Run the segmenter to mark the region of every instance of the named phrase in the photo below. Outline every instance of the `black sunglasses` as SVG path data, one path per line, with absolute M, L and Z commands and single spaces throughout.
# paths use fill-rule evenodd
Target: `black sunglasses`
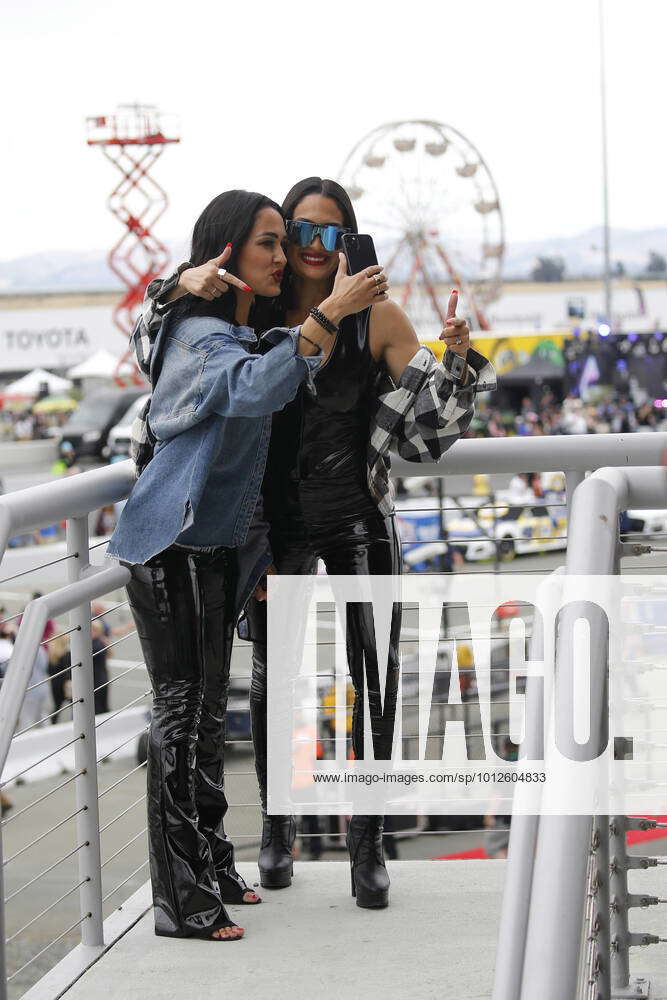
M 289 241 L 303 248 L 309 246 L 314 240 L 319 235 L 325 250 L 330 252 L 340 247 L 340 238 L 342 234 L 351 232 L 350 228 L 332 224 L 321 225 L 305 220 L 288 220 L 286 229 L 287 237 Z

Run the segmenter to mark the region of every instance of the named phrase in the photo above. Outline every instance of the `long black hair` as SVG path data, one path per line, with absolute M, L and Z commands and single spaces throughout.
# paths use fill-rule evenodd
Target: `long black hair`
M 282 217 L 282 210 L 278 204 L 263 194 L 241 190 L 231 190 L 216 196 L 201 213 L 194 226 L 189 259 L 194 268 L 221 254 L 228 242 L 233 244 L 231 254 L 224 267 L 237 277 L 238 256 L 252 229 L 257 213 L 265 207 L 274 208 Z M 222 318 L 235 324 L 236 297 L 231 287 L 228 292 L 211 302 L 188 293 L 173 309 L 174 318 L 192 315 L 204 315 Z M 249 320 L 250 325 L 261 328 L 266 325 L 265 314 L 273 300 L 256 296 Z
M 354 232 L 358 232 L 358 226 L 351 200 L 346 190 L 334 180 L 313 176 L 299 181 L 289 190 L 282 204 L 282 214 L 286 220 L 292 219 L 296 208 L 303 198 L 310 194 L 318 194 L 331 199 L 337 204 L 341 212 L 343 220 L 343 226 Z M 282 291 L 276 302 L 276 308 L 278 313 L 277 322 L 284 322 L 284 316 L 286 311 L 293 306 L 293 279 L 291 269 L 286 264 L 282 285 Z
M 343 225 L 354 232 L 358 232 L 357 222 L 351 200 L 346 190 L 336 181 L 313 176 L 299 181 L 290 189 L 283 202 L 282 211 L 286 219 L 291 219 L 299 202 L 309 194 L 318 194 L 329 198 L 337 204 L 341 211 L 343 218 Z

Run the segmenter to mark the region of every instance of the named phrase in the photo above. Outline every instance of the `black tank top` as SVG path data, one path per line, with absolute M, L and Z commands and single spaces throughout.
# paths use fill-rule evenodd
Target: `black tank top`
M 376 510 L 366 488 L 366 461 L 371 405 L 374 399 L 373 387 L 379 368 L 371 353 L 368 332 L 370 309 L 343 319 L 333 348 L 324 365 L 315 375 L 316 395 L 312 394 L 306 385 L 302 385 L 294 400 L 273 416 L 270 448 L 265 478 L 264 494 L 268 501 L 267 513 L 284 499 L 288 483 L 301 484 L 308 496 L 327 488 L 327 483 L 347 481 L 351 489 L 357 488 L 365 509 L 369 503 Z

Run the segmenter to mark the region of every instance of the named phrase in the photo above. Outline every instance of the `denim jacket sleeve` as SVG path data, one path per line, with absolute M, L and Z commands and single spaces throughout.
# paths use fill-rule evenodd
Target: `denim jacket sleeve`
M 233 336 L 224 333 L 215 339 L 220 343 L 207 353 L 202 375 L 202 405 L 204 413 L 215 413 L 228 417 L 247 417 L 268 416 L 293 399 L 301 383 L 321 365 L 322 351 L 308 358 L 297 353 L 299 329 L 275 328 L 265 335 L 274 346 L 265 355 L 249 354 Z

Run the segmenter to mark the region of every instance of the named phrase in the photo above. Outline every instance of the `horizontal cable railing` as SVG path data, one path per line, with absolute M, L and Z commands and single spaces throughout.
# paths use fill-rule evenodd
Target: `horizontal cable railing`
M 117 771 L 98 789 L 98 771 L 134 756 L 147 736 L 150 691 L 144 683 L 136 694 L 129 689 L 135 674 L 143 679 L 144 663 L 136 663 L 95 683 L 92 669 L 124 642 L 137 642 L 136 630 L 131 628 L 123 635 L 105 630 L 102 646 L 92 651 L 91 627 L 115 613 L 127 614 L 128 602 L 116 596 L 129 576 L 121 567 L 91 568 L 88 554 L 107 545 L 107 538 L 89 543 L 87 520 L 91 511 L 125 498 L 135 479 L 131 463 L 119 464 L 0 498 L 0 556 L 12 537 L 55 523 L 67 522 L 67 552 L 52 559 L 45 545 L 43 565 L 26 569 L 16 563 L 0 583 L 29 580 L 48 568 L 66 574 L 64 586 L 3 617 L 0 624 L 20 624 L 14 653 L 0 696 L 0 766 L 8 775 L 0 789 L 28 789 L 33 774 L 47 773 L 46 781 L 55 783 L 2 819 L 0 834 L 9 840 L 2 885 L 0 999 L 7 996 L 7 982 L 21 985 L 47 952 L 71 945 L 75 931 L 92 951 L 103 949 L 102 918 L 122 890 L 146 880 L 144 762 Z M 459 442 L 447 454 L 446 475 L 474 472 L 564 471 L 568 498 L 537 498 L 516 504 L 491 496 L 452 502 L 445 498 L 439 509 L 418 498 L 400 500 L 397 514 L 402 520 L 418 514 L 442 517 L 445 530 L 450 515 L 471 518 L 497 552 L 504 540 L 494 535 L 508 507 L 525 516 L 544 510 L 564 511 L 585 472 L 602 465 L 655 465 L 667 443 L 667 435 L 613 435 L 539 441 Z M 71 693 L 63 703 L 16 728 L 24 696 L 37 695 L 56 680 L 71 685 Z M 62 912 L 63 919 L 54 937 L 38 941 L 35 955 L 25 952 L 7 968 L 4 943 L 13 948 L 34 934 L 36 924 Z M 70 646 L 72 666 L 61 667 L 48 677 L 33 677 L 35 651 L 65 642 Z M 20 918 L 5 914 L 5 906 L 41 890 L 53 872 L 67 866 L 54 899 L 42 898 Z M 479 821 L 466 830 L 415 828 L 397 830 L 394 835 L 452 839 L 465 834 L 483 837 L 490 828 Z M 242 787 L 253 775 L 252 770 L 229 770 L 229 781 L 241 791 L 231 800 L 235 810 L 259 809 L 258 799 Z M 395 462 L 395 475 L 441 477 L 444 467 Z M 492 737 L 508 738 L 507 698 L 498 691 L 494 703 L 500 722 Z M 123 694 L 110 711 L 95 717 L 95 695 L 123 690 Z M 478 540 L 462 533 L 453 527 L 426 541 L 454 545 Z M 72 848 L 47 858 L 44 852 L 56 832 L 58 843 L 73 824 Z M 304 844 L 321 835 L 342 845 L 344 830 L 323 830 L 321 834 L 303 831 Z M 27 879 L 13 873 L 14 865 L 34 854 L 38 861 Z M 70 622 L 45 639 L 46 620 L 70 613 Z M 250 750 L 250 733 L 230 736 L 230 747 Z M 255 833 L 239 832 L 233 838 L 250 845 L 259 841 L 259 827 Z M 555 535 L 526 541 L 564 543 L 567 537 L 562 527 Z M 108 608 L 91 615 L 90 603 L 108 596 Z M 15 844 L 17 833 L 30 818 L 32 835 Z M 476 636 L 456 634 L 442 640 L 449 644 Z M 623 538 L 642 541 L 648 536 L 630 531 Z M 477 572 L 459 566 L 449 571 L 456 574 Z M 249 675 L 233 672 L 232 679 L 249 681 Z M 58 721 L 66 713 L 74 716 L 72 723 Z M 418 704 L 408 699 L 404 707 L 413 711 Z M 421 545 L 422 539 L 409 538 L 408 546 Z M 470 740 L 482 740 L 482 733 L 470 732 Z M 71 906 L 78 893 L 77 920 Z M 46 745 L 46 733 L 60 739 Z M 430 731 L 427 741 L 445 736 Z M 434 707 L 444 709 L 448 703 L 435 700 Z M 475 670 L 461 666 L 461 677 Z M 404 647 L 418 639 L 402 638 Z M 545 572 L 526 567 L 526 574 Z M 667 536 L 656 531 L 654 541 Z M 500 675 L 506 668 L 490 667 Z

